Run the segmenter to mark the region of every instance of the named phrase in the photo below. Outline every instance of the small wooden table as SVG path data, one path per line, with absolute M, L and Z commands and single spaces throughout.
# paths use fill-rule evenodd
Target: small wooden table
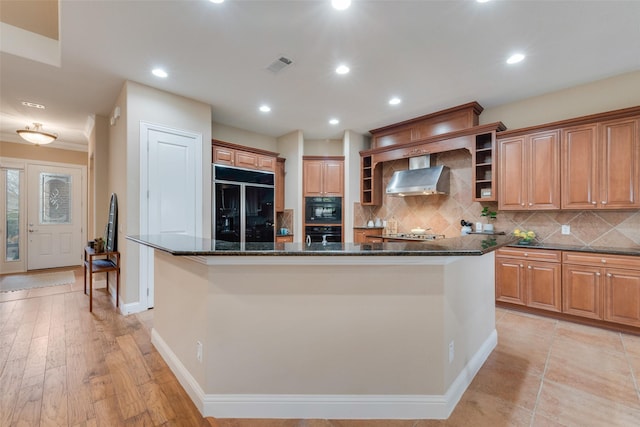
M 116 271 L 116 307 L 119 307 L 119 293 L 120 271 L 120 253 L 117 251 L 112 251 L 96 252 L 93 247 L 86 246 L 84 252 L 84 293 L 87 294 L 87 271 L 90 267 L 89 276 L 89 282 L 90 312 L 92 312 L 93 280 L 93 274 L 102 272 L 106 273 L 107 290 L 108 292 L 108 272 L 112 271 Z

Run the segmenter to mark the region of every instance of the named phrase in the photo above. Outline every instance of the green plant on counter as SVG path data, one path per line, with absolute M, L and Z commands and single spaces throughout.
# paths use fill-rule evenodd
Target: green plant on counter
M 480 216 L 482 217 L 486 217 L 488 219 L 496 219 L 497 215 L 497 213 L 496 211 L 492 211 L 488 208 L 490 207 L 485 206 L 481 212 Z
M 489 239 L 484 239 L 481 243 L 483 249 L 486 249 L 490 247 L 496 246 L 497 242 L 495 238 L 487 238 Z

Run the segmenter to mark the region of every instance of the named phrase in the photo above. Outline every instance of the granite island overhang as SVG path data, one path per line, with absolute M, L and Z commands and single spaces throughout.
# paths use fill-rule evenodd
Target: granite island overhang
M 318 244 L 276 243 L 237 244 L 179 235 L 129 236 L 130 240 L 154 248 L 154 282 L 155 302 L 152 341 L 203 415 L 224 418 L 309 418 L 446 419 L 496 344 L 494 289 L 494 249 L 513 242 L 511 236 L 467 236 L 422 243 Z

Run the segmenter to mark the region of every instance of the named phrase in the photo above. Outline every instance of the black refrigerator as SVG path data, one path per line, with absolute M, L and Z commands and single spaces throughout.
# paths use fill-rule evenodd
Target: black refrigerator
M 275 242 L 275 230 L 274 226 L 275 214 L 274 210 L 275 176 L 273 172 L 256 171 L 219 165 L 213 165 L 213 223 L 213 239 L 232 242 Z

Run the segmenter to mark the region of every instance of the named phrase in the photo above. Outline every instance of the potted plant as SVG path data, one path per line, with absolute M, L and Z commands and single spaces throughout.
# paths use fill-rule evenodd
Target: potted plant
M 519 238 L 518 244 L 523 245 L 529 245 L 535 240 L 536 236 L 535 232 L 531 230 L 526 231 L 528 230 L 515 229 L 513 233 L 515 237 Z
M 491 211 L 486 205 L 481 212 L 481 217 L 483 217 L 487 218 L 487 223 L 484 225 L 483 230 L 487 232 L 494 232 L 493 224 L 488 223 L 491 220 L 495 220 L 497 216 L 497 212 L 495 211 Z

